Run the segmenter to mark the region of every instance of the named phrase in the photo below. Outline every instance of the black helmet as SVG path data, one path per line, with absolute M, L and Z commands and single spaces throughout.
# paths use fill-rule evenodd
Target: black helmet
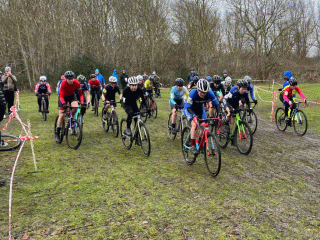
M 298 85 L 297 81 L 295 77 L 291 77 L 289 80 L 289 84 L 292 86 L 297 86 Z
M 227 74 L 229 73 L 225 70 L 224 69 L 223 74 Z
M 241 89 L 241 87 L 246 88 L 250 87 L 249 86 L 248 81 L 245 79 L 239 79 L 237 83 L 237 84 Z
M 217 84 L 220 84 L 221 82 L 221 77 L 218 75 L 214 75 L 212 78 L 213 82 Z
M 184 80 L 181 78 L 177 78 L 175 81 L 175 85 L 179 86 L 183 86 L 184 84 Z
M 84 84 L 85 80 L 86 82 L 86 77 L 82 75 L 79 75 L 78 74 L 77 79 L 80 83 L 80 84 Z
M 96 78 L 96 75 L 95 74 L 91 74 L 90 77 L 91 78 Z
M 74 78 L 74 73 L 71 71 L 66 71 L 64 75 L 66 79 Z

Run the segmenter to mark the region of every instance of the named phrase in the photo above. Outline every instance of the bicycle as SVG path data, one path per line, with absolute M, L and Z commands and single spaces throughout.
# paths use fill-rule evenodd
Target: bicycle
M 246 114 L 241 114 L 241 119 L 247 122 L 251 129 L 253 135 L 255 133 L 257 129 L 258 121 L 257 117 L 254 111 L 253 110 L 257 104 L 253 103 L 255 102 L 251 102 L 249 103 L 254 104 L 253 107 L 250 108 L 250 111 L 243 112 L 241 112 Z
M 78 119 L 81 127 L 83 130 L 83 115 L 81 113 L 81 108 L 77 108 L 77 110 L 74 117 L 76 119 Z
M 77 107 L 67 106 L 65 110 L 66 110 L 66 112 L 65 117 L 64 116 L 60 135 L 60 140 L 62 143 L 64 136 L 66 136 L 66 140 L 69 147 L 69 148 L 77 150 L 76 149 L 80 146 L 82 139 L 82 128 L 79 120 L 74 117 L 73 118 L 72 109 L 75 108 L 79 108 L 81 107 Z M 54 132 L 56 134 L 57 124 L 59 116 L 57 116 L 55 121 Z M 64 118 L 67 118 L 66 122 Z
M 253 143 L 253 135 L 251 129 L 249 125 L 245 120 L 240 117 L 240 112 L 244 111 L 244 112 L 248 111 L 245 109 L 237 109 L 233 111 L 233 117 L 235 117 L 235 120 L 231 130 L 229 134 L 224 128 L 220 127 L 215 127 L 215 134 L 216 134 L 219 141 L 219 144 L 222 149 L 226 148 L 229 142 L 231 140 L 231 144 L 236 146 L 238 150 L 241 154 L 248 155 L 251 151 Z M 246 116 L 246 113 L 242 113 L 245 114 Z
M 288 121 L 286 121 L 285 116 L 285 109 L 281 107 L 277 109 L 275 117 L 276 123 L 276 125 L 279 130 L 284 132 L 287 128 L 289 126 L 291 127 L 293 122 L 293 125 L 294 129 L 298 136 L 304 136 L 307 131 L 308 124 L 306 115 L 303 111 L 299 109 L 299 104 L 304 102 L 297 102 L 299 103 L 294 103 L 291 109 L 290 114 Z
M 44 97 L 49 95 L 42 93 L 41 96 L 40 111 L 42 114 L 44 121 L 48 120 L 47 119 L 47 112 L 48 114 L 47 104 L 45 99 L 46 98 Z
M 157 104 L 155 100 L 153 98 L 153 93 L 150 94 L 145 96 L 146 102 L 146 104 L 147 109 L 142 105 L 141 103 L 140 108 L 140 112 L 142 112 L 142 118 L 144 123 L 146 122 L 148 118 L 151 118 L 151 115 L 154 119 L 157 118 Z M 145 111 L 147 110 L 148 109 L 150 109 L 150 114 Z
M 99 91 L 101 89 L 94 89 L 96 90 L 92 90 L 92 95 L 94 95 L 94 97 L 93 106 L 92 106 L 94 110 L 94 113 L 97 117 L 98 115 L 98 113 L 99 109 L 98 111 L 99 105 L 99 97 L 98 99 Z
M 19 137 L 12 135 L 6 134 L 2 134 L 0 130 L 0 151 L 10 151 L 19 147 L 21 143 L 21 139 Z
M 110 112 L 108 111 L 105 112 L 106 103 L 104 103 L 104 107 L 102 109 L 101 117 L 103 129 L 107 132 L 109 131 L 109 127 L 111 126 L 112 128 L 114 137 L 118 137 L 119 129 L 118 117 L 116 112 L 115 109 L 115 104 L 121 102 L 117 102 L 113 100 L 111 100 L 110 103 L 111 110 Z
M 199 155 L 194 155 L 191 151 L 191 143 L 190 138 L 191 136 L 190 131 L 191 127 L 185 127 L 182 132 L 181 139 L 182 153 L 185 160 L 188 165 L 192 165 L 200 154 L 203 154 L 207 169 L 211 175 L 211 176 L 215 177 L 219 174 L 221 167 L 221 152 L 220 148 L 219 143 L 216 137 L 209 129 L 209 122 L 218 120 L 218 118 L 209 118 L 207 119 L 199 119 L 197 125 L 198 126 L 203 129 L 202 136 L 196 139 L 196 146 L 199 151 Z M 189 156 L 190 153 L 190 158 Z
M 176 108 L 177 112 L 176 123 L 175 131 L 173 131 L 172 124 L 172 111 L 169 115 L 168 122 L 168 134 L 170 139 L 174 140 L 176 137 L 178 132 L 180 131 L 180 134 L 182 134 L 182 130 L 187 126 L 189 126 L 187 118 L 184 114 L 183 109 L 185 108 L 181 107 L 177 107 L 179 108 Z M 180 112 L 180 117 L 178 117 L 179 115 Z
M 122 119 L 121 122 L 120 126 L 121 138 L 124 145 L 128 150 L 131 148 L 134 141 L 136 145 L 140 145 L 144 154 L 149 157 L 151 151 L 151 147 L 150 138 L 146 125 L 142 121 L 140 113 L 136 113 L 135 115 L 134 113 L 133 119 L 135 122 L 134 129 L 132 129 L 132 124 L 131 126 L 131 130 L 132 134 L 131 135 L 127 135 L 124 131 L 126 129 L 127 123 L 127 119 Z

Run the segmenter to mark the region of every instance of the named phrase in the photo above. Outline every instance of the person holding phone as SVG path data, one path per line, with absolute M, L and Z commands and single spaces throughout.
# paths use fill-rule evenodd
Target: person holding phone
M 13 106 L 14 102 L 14 98 L 15 84 L 17 83 L 17 79 L 16 78 L 11 72 L 11 67 L 7 67 L 9 66 L 5 67 L 5 73 L 2 77 L 3 91 L 5 97 L 6 103 L 7 101 L 8 110 L 7 114 L 9 114 L 11 113 L 10 108 Z

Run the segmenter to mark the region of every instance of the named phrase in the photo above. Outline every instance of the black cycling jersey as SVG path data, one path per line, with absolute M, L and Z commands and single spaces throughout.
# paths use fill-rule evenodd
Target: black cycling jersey
M 145 106 L 146 104 L 144 96 L 143 90 L 142 90 L 138 88 L 137 89 L 136 91 L 131 91 L 130 87 L 128 85 L 123 91 L 123 98 L 125 99 L 124 104 L 126 105 L 135 106 L 137 105 L 137 101 L 140 97 L 142 100 L 142 102 Z
M 216 94 L 216 92 L 217 92 L 221 91 L 223 96 L 225 96 L 225 90 L 223 85 L 221 84 L 217 87 L 214 86 L 214 83 L 210 83 L 210 87 L 212 91 Z
M 109 84 L 103 89 L 103 93 L 104 95 L 106 100 L 108 101 L 115 100 L 115 96 L 117 92 L 120 96 L 120 92 L 121 94 L 119 86 L 112 87 L 111 84 Z

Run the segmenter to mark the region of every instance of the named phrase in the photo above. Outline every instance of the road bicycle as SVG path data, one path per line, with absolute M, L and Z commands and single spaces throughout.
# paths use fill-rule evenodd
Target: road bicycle
M 203 155 L 206 165 L 207 169 L 211 175 L 211 176 L 215 177 L 219 174 L 221 167 L 221 155 L 220 146 L 218 140 L 214 133 L 210 132 L 209 125 L 212 121 L 217 121 L 219 118 L 210 118 L 206 119 L 199 119 L 197 123 L 197 127 L 200 127 L 203 131 L 202 136 L 196 140 L 196 145 L 198 152 L 199 150 L 199 155 L 194 155 L 191 149 L 191 138 L 190 140 L 191 135 L 190 131 L 191 129 L 189 126 L 185 127 L 182 132 L 181 139 L 182 153 L 185 160 L 188 165 L 192 165 L 196 160 L 198 156 Z
M 253 110 L 257 104 L 254 103 L 255 102 L 250 102 L 250 111 L 243 111 L 240 113 L 241 119 L 242 119 L 247 122 L 250 127 L 253 135 L 255 133 L 257 129 L 258 121 L 257 117 L 254 111 Z M 252 105 L 253 104 L 253 107 Z
M 65 118 L 64 116 L 60 135 L 60 142 L 62 142 L 64 137 L 65 136 L 66 136 L 66 140 L 69 147 L 69 148 L 77 150 L 80 145 L 82 140 L 82 128 L 79 119 L 77 119 L 73 117 L 72 108 L 77 108 L 78 109 L 82 107 L 76 107 L 68 106 L 64 109 L 66 110 Z M 59 116 L 57 116 L 55 121 L 54 132 L 55 134 L 57 130 L 57 125 Z M 66 122 L 65 120 L 66 117 Z
M 0 151 L 9 151 L 15 149 L 19 147 L 21 143 L 21 139 L 19 137 L 12 135 L 6 134 L 2 134 L 0 130 Z
M 113 100 L 111 100 L 109 106 L 110 104 L 111 111 L 105 111 L 105 110 L 107 103 L 104 103 L 104 107 L 102 109 L 101 117 L 103 129 L 107 132 L 109 131 L 109 127 L 111 126 L 111 129 L 112 127 L 114 137 L 118 137 L 119 129 L 118 117 L 116 112 L 115 109 L 116 103 L 120 103 Z
M 157 104 L 155 100 L 153 98 L 153 93 L 152 93 L 145 96 L 146 102 L 146 107 L 141 104 L 140 105 L 140 110 L 142 119 L 144 123 L 148 120 L 146 119 L 153 117 L 154 119 L 157 118 Z M 148 114 L 147 110 L 148 109 L 150 110 Z M 147 107 L 147 109 L 145 108 Z
M 146 126 L 142 121 L 140 113 L 136 113 L 135 115 L 134 113 L 133 119 L 135 123 L 133 129 L 131 124 L 131 135 L 129 135 L 125 133 L 125 129 L 127 129 L 127 119 L 122 119 L 121 122 L 120 126 L 121 138 L 124 145 L 127 149 L 130 149 L 134 141 L 136 145 L 141 146 L 143 153 L 147 156 L 149 156 L 151 151 L 151 147 L 150 136 L 148 132 L 148 130 Z
M 42 93 L 41 96 L 40 111 L 42 114 L 44 121 L 48 120 L 47 119 L 47 113 L 49 112 L 48 110 L 46 101 L 45 96 L 48 96 L 48 94 L 46 94 Z
M 288 108 L 290 112 L 288 112 L 289 117 L 286 121 L 285 116 L 285 109 L 281 107 L 277 109 L 275 116 L 276 125 L 279 130 L 284 132 L 287 128 L 289 126 L 291 127 L 293 123 L 293 125 L 294 129 L 298 136 L 304 136 L 307 131 L 308 124 L 306 115 L 303 111 L 299 109 L 299 104 L 304 102 L 299 102 L 293 104 L 292 108 Z M 306 105 L 307 104 L 303 105 L 306 106 Z
M 241 114 L 247 115 L 246 114 L 247 109 L 234 109 L 232 116 L 236 118 L 235 119 L 232 128 L 229 133 L 228 127 L 223 125 L 220 128 L 218 127 L 215 128 L 215 133 L 219 141 L 219 143 L 222 149 L 226 148 L 230 140 L 231 144 L 236 146 L 238 150 L 241 154 L 248 155 L 251 151 L 253 144 L 253 135 L 251 129 L 249 125 L 245 120 L 240 117 L 240 112 L 244 111 L 245 112 Z
M 168 135 L 170 139 L 174 140 L 179 132 L 182 134 L 182 130 L 187 126 L 191 126 L 190 125 L 188 121 L 187 118 L 184 113 L 183 109 L 185 108 L 181 107 L 177 107 L 176 110 L 177 111 L 176 124 L 175 129 L 172 128 L 172 111 L 169 115 L 168 122 Z

